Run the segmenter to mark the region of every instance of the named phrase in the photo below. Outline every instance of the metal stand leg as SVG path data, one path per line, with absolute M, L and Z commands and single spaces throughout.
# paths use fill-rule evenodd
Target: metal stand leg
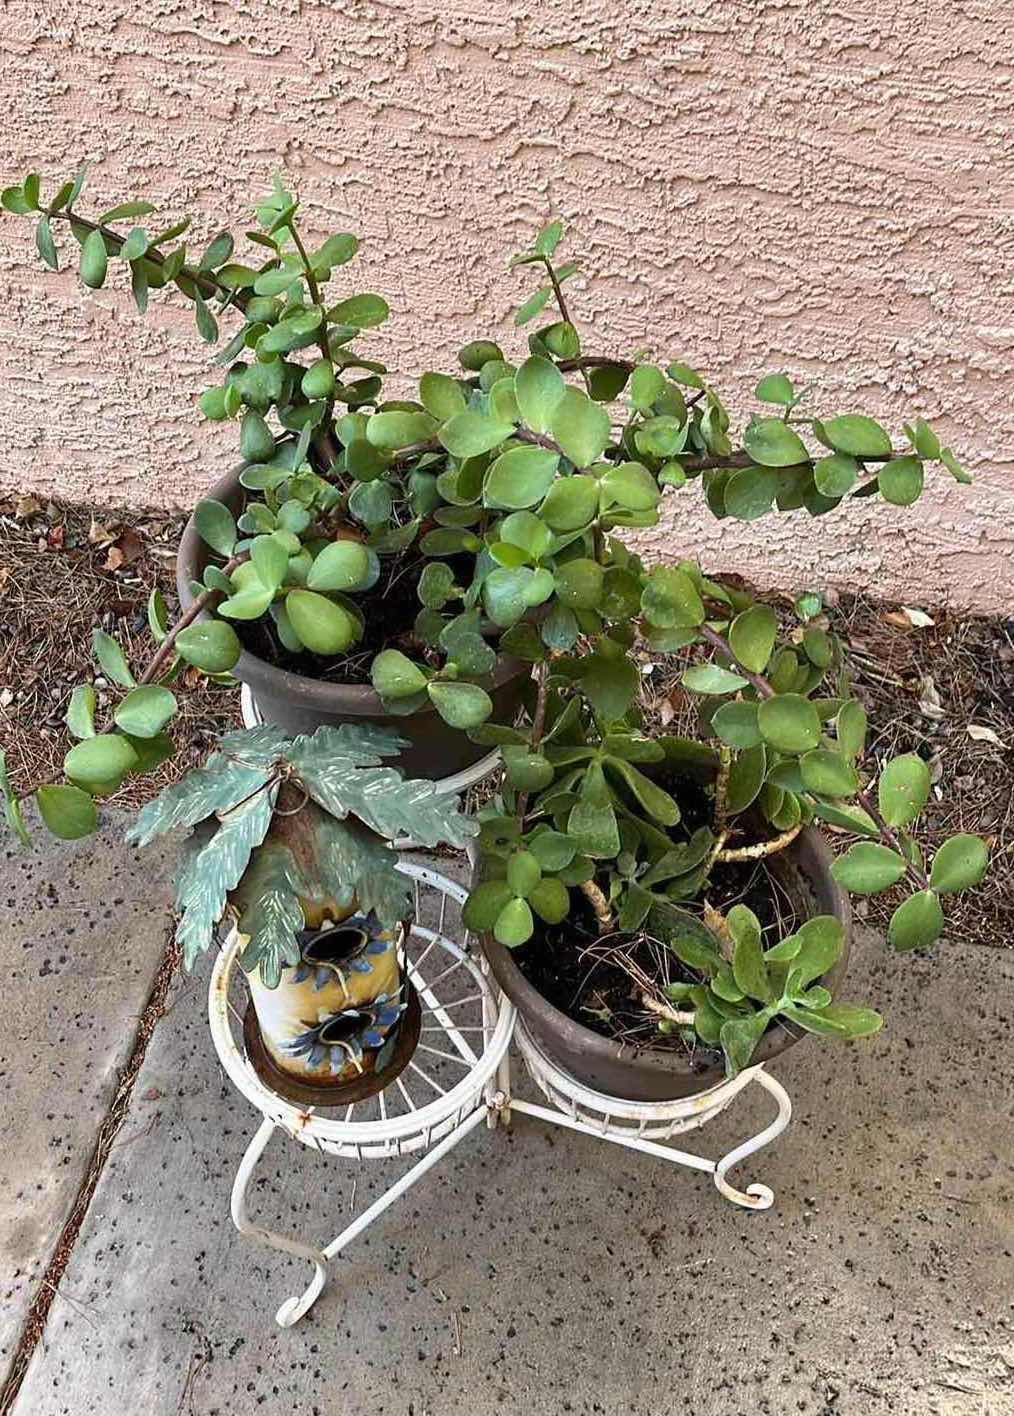
M 504 1055 L 497 1069 L 496 1077 L 499 1100 L 497 1111 L 498 1124 L 506 1128 L 510 1128 L 512 1119 L 511 1105 L 512 1103 L 510 1055 L 509 1050 Z
M 234 930 L 215 960 L 208 992 L 208 1019 L 216 1051 L 228 1077 L 264 1117 L 246 1150 L 233 1182 L 231 1212 L 237 1231 L 271 1248 L 305 1260 L 313 1266 L 313 1277 L 303 1292 L 287 1299 L 278 1309 L 275 1320 L 285 1328 L 301 1320 L 325 1288 L 330 1262 L 482 1123 L 497 1124 L 504 1099 L 499 1065 L 508 1047 L 516 1018 L 512 1005 L 499 996 L 469 934 L 457 920 L 453 925 L 461 940 L 449 933 L 449 906 L 463 907 L 468 890 L 428 866 L 403 859 L 397 867 L 413 881 L 415 921 L 406 944 L 408 970 L 419 991 L 425 1019 L 417 1052 L 393 1085 L 360 1103 L 349 1103 L 339 1116 L 297 1106 L 274 1092 L 257 1074 L 242 1044 L 242 1017 L 230 998 L 230 987 L 241 953 L 241 936 Z M 283 1235 L 251 1220 L 247 1210 L 247 1193 L 257 1164 L 275 1131 L 321 1154 L 355 1162 L 413 1157 L 411 1167 L 324 1248 Z M 436 904 L 435 929 L 419 923 Z
M 323 1252 L 326 1259 L 333 1258 L 366 1229 L 473 1130 L 486 1119 L 486 1111 L 483 1106 L 474 1111 L 452 1131 L 423 1155 L 421 1159 L 394 1184 L 327 1245 Z
M 761 1132 L 725 1155 L 715 1166 L 714 1177 L 716 1186 L 727 1199 L 744 1207 L 760 1210 L 770 1208 L 774 1200 L 774 1193 L 768 1186 L 758 1183 L 748 1185 L 746 1193 L 729 1184 L 725 1177 L 730 1169 L 748 1156 L 755 1153 L 775 1139 L 789 1124 L 792 1112 L 791 1101 L 786 1091 L 777 1080 L 767 1074 L 762 1068 L 758 1068 L 753 1078 L 776 1099 L 779 1110 L 774 1121 Z
M 791 1117 L 791 1102 L 783 1087 L 759 1065 L 742 1071 L 737 1076 L 696 1095 L 662 1102 L 633 1102 L 594 1091 L 567 1072 L 544 1054 L 519 1020 L 513 1034 L 531 1077 L 551 1106 L 511 1097 L 507 1058 L 502 1059 L 500 1083 L 507 1099 L 500 1104 L 503 1112 L 513 1111 L 711 1175 L 719 1192 L 732 1203 L 755 1211 L 770 1208 L 775 1198 L 771 1189 L 763 1184 L 752 1184 L 743 1192 L 725 1178 L 731 1168 L 775 1139 L 787 1126 Z M 670 1143 L 673 1137 L 706 1125 L 755 1080 L 778 1102 L 778 1115 L 768 1127 L 717 1161 L 676 1148 Z
M 309 1260 L 315 1267 L 314 1278 L 301 1298 L 286 1300 L 277 1311 L 276 1320 L 282 1327 L 292 1326 L 306 1312 L 322 1291 L 326 1278 L 327 1253 L 250 1221 L 246 1205 L 246 1192 L 256 1165 L 276 1128 L 272 1121 L 266 1117 L 250 1142 L 238 1169 L 233 1186 L 231 1200 L 231 1212 L 234 1225 L 241 1234 L 256 1239 L 274 1249 Z
M 232 1192 L 232 1219 L 240 1233 L 258 1240 L 275 1249 L 309 1260 L 315 1267 L 314 1275 L 305 1291 L 284 1301 L 276 1312 L 276 1322 L 283 1327 L 290 1327 L 302 1318 L 320 1295 L 326 1282 L 328 1261 L 332 1259 L 365 1230 L 487 1117 L 486 1107 L 479 1107 L 438 1143 L 425 1153 L 417 1163 L 338 1235 L 325 1249 L 320 1250 L 256 1224 L 249 1219 L 246 1207 L 246 1191 L 256 1165 L 276 1127 L 270 1119 L 265 1119 L 250 1143 L 238 1170 Z

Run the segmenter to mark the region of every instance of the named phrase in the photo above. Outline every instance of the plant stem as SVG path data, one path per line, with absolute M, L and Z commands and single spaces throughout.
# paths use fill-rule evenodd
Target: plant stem
M 246 293 L 233 291 L 224 286 L 211 274 L 199 271 L 190 266 L 184 265 L 179 274 L 191 280 L 203 294 L 220 295 L 243 310 L 250 296 Z M 80 216 L 74 211 L 65 208 L 55 212 L 47 211 L 49 219 L 63 219 L 90 232 L 99 231 L 106 242 L 111 243 L 118 254 L 127 238 L 107 227 Z M 164 266 L 166 258 L 154 247 L 150 247 L 141 259 L 148 261 L 160 268 Z
M 681 1026 L 692 1026 L 696 1015 L 691 1011 L 681 1011 L 652 997 L 647 992 L 641 991 L 640 1002 L 647 1010 L 665 1020 Z
M 672 457 L 688 472 L 725 469 L 734 470 L 758 465 L 745 449 L 722 456 L 706 455 L 687 457 L 677 454 Z M 564 456 L 563 450 L 553 439 L 518 426 L 512 435 L 516 440 L 540 446 Z M 396 454 L 395 461 L 400 462 L 430 452 L 445 452 L 442 444 L 437 439 L 411 445 L 402 449 Z M 887 461 L 896 454 L 859 459 L 861 464 Z M 578 366 L 579 360 L 559 361 L 558 367 L 562 370 Z M 597 358 L 588 362 L 595 366 L 624 362 Z M 813 460 L 807 459 L 799 466 L 812 466 Z
M 615 922 L 606 896 L 594 880 L 591 879 L 580 883 L 579 888 L 591 904 L 597 920 L 599 933 L 606 934 L 613 930 Z
M 570 359 L 557 360 L 557 366 L 561 372 L 568 372 L 586 369 L 606 367 L 616 367 L 625 369 L 628 373 L 633 371 L 636 366 L 632 361 L 606 356 L 593 356 L 583 355 Z
M 705 882 L 707 880 L 730 834 L 727 829 L 722 829 L 718 833 L 703 866 Z
M 776 853 L 786 848 L 799 834 L 803 828 L 801 822 L 772 839 L 748 846 L 729 849 L 720 849 L 715 858 L 717 862 L 745 861 L 759 859 Z
M 547 256 L 543 258 L 562 320 L 576 329 L 570 316 L 560 283 L 550 257 Z M 580 361 L 577 366 L 580 372 L 587 391 L 590 395 L 591 388 L 590 377 L 584 361 Z
M 217 602 L 224 592 L 216 589 L 209 589 L 201 593 L 168 632 L 155 654 L 138 680 L 139 686 L 151 683 L 156 677 L 171 654 L 177 637 L 181 631 L 190 625 L 203 611 Z M 249 553 L 245 552 L 231 558 L 222 568 L 222 574 L 229 575 L 241 564 L 249 559 Z
M 875 822 L 882 838 L 906 861 L 906 873 L 921 891 L 929 888 L 929 881 L 924 872 L 914 863 L 910 861 L 901 841 L 894 829 L 887 823 L 865 789 L 859 789 L 856 793 L 856 798 L 860 805 Z M 703 638 L 730 659 L 757 690 L 758 694 L 764 698 L 775 697 L 776 693 L 767 679 L 744 666 L 734 653 L 727 639 L 704 623 L 697 630 Z
M 305 247 L 295 223 L 290 223 L 289 230 L 303 265 L 311 298 L 314 304 L 323 309 L 320 289 Z M 317 435 L 321 449 L 328 459 L 329 467 L 337 460 L 339 453 L 330 429 L 332 416 L 333 402 L 329 398 L 322 422 L 323 426 Z M 332 356 L 327 336 L 327 315 L 325 310 L 323 317 L 317 342 L 322 358 L 331 363 Z
M 731 749 L 723 743 L 719 749 L 719 766 L 715 786 L 715 822 L 720 826 L 724 825 L 728 812 L 727 795 L 732 759 Z
M 736 663 L 740 673 L 755 687 L 759 695 L 765 698 L 774 696 L 775 692 L 768 681 L 761 675 L 751 671 L 741 664 L 734 654 L 728 641 L 720 634 L 705 623 L 698 627 L 698 633 L 715 648 L 728 657 L 732 662 Z
M 548 660 L 543 660 L 537 667 L 537 696 L 530 743 L 533 751 L 537 748 L 544 734 L 548 700 Z M 517 810 L 517 817 L 520 827 L 523 832 L 529 797 L 529 791 L 524 791 L 518 799 Z

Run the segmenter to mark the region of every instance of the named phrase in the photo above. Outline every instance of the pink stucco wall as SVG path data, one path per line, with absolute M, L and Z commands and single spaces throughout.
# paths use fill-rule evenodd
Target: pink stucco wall
M 94 158 L 93 200 L 100 205 L 135 195 L 202 214 L 197 235 L 243 224 L 243 207 L 281 163 L 301 187 L 308 220 L 321 231 L 355 228 L 367 241 L 356 280 L 389 296 L 398 316 L 371 344 L 406 372 L 450 364 L 455 348 L 478 331 L 494 331 L 520 349 L 508 317 L 522 282 L 504 272 L 506 258 L 549 211 L 568 219 L 592 277 L 573 297 L 593 350 L 649 348 L 696 363 L 729 393 L 747 396 L 759 372 L 780 367 L 819 381 L 828 413 L 861 405 L 893 423 L 916 411 L 935 423 L 978 475 L 975 488 L 958 488 L 941 472 L 917 509 L 861 503 L 814 524 L 801 514 L 757 524 L 715 523 L 686 497 L 674 500 L 668 525 L 643 539 L 657 553 L 698 550 L 712 569 L 742 568 L 771 583 L 798 584 L 820 577 L 906 596 L 1010 608 L 1014 541 L 1014 7 L 1002 0 L 684 0 L 424 4 L 272 0 L 220 3 L 7 0 L 0 43 L 0 97 L 9 119 L 5 182 L 34 167 L 56 179 Z M 202 424 L 194 409 L 209 363 L 186 314 L 161 303 L 143 322 L 120 288 L 82 296 L 72 279 L 39 270 L 28 224 L 5 215 L 0 222 L 0 490 L 31 488 L 111 503 L 186 504 L 232 459 L 234 434 Z

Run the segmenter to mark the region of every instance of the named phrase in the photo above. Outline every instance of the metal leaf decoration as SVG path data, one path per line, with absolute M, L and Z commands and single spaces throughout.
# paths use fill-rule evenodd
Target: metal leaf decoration
M 457 798 L 438 792 L 431 781 L 403 780 L 391 767 L 369 767 L 350 772 L 350 759 L 328 758 L 319 753 L 295 761 L 301 780 L 315 801 L 340 820 L 352 814 L 388 840 L 407 834 L 424 846 L 433 846 L 445 842 L 461 847 L 478 832 L 477 824 L 457 811 Z
M 352 759 L 355 767 L 378 765 L 384 757 L 395 756 L 410 744 L 395 732 L 369 724 L 344 724 L 337 727 L 325 726 L 318 728 L 314 734 L 297 737 L 291 744 L 290 761 L 315 760 L 344 757 Z
M 305 887 L 290 849 L 280 843 L 269 842 L 256 852 L 243 882 L 243 894 L 248 903 L 239 912 L 238 929 L 250 938 L 241 957 L 241 966 L 250 973 L 259 966 L 265 986 L 277 987 L 283 966 L 297 964 L 300 956 L 298 934 L 305 924 L 299 897 Z
M 411 894 L 388 841 L 407 834 L 426 845 L 462 845 L 478 831 L 478 824 L 459 813 L 457 797 L 439 793 L 429 781 L 404 781 L 398 771 L 378 764 L 405 745 L 396 734 L 366 724 L 324 728 L 291 741 L 277 728 L 265 725 L 224 736 L 209 763 L 166 791 L 143 810 L 127 838 L 140 845 L 173 828 L 198 826 L 177 879 L 177 905 L 182 917 L 177 933 L 188 969 L 211 942 L 216 925 L 231 906 L 248 941 L 241 960 L 245 969 L 259 968 L 270 987 L 278 982 L 283 967 L 299 960 L 298 936 L 307 914 L 352 903 L 391 926 L 408 916 Z
M 270 771 L 262 766 L 253 766 L 215 754 L 204 768 L 196 769 L 145 806 L 126 833 L 127 843 L 144 846 L 157 836 L 178 828 L 190 828 L 214 813 L 226 811 L 267 784 L 270 778 Z
M 392 926 L 405 919 L 410 913 L 411 893 L 407 877 L 397 870 L 397 854 L 376 837 L 345 822 L 339 822 L 322 813 L 315 832 L 320 880 L 327 893 L 339 897 L 343 890 L 354 889 L 359 910 L 364 913 L 373 911 L 384 926 Z
M 270 827 L 278 786 L 263 787 L 222 815 L 220 824 L 203 847 L 189 856 L 177 890 L 177 906 L 183 916 L 176 935 L 183 948 L 186 967 L 191 967 L 196 956 L 210 945 L 214 925 L 224 912 L 229 892 L 238 885 L 247 869 L 252 853 L 262 842 Z

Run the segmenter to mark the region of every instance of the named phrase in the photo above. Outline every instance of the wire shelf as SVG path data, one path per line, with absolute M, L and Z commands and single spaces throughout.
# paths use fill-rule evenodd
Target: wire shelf
M 418 1047 L 404 1072 L 386 1088 L 367 1100 L 335 1108 L 303 1107 L 282 1098 L 261 1080 L 243 1049 L 238 958 L 242 941 L 234 930 L 216 960 L 209 990 L 209 1024 L 218 1056 L 231 1081 L 272 1124 L 306 1146 L 338 1156 L 357 1159 L 397 1157 L 425 1149 L 448 1134 L 485 1103 L 485 1095 L 506 1052 L 514 1025 L 514 1007 L 499 997 L 471 935 L 464 930 L 461 944 L 450 935 L 449 910 L 462 905 L 468 893 L 457 883 L 427 867 L 403 859 L 398 868 L 413 880 L 414 921 L 405 942 L 406 971 L 421 998 L 422 1024 Z

